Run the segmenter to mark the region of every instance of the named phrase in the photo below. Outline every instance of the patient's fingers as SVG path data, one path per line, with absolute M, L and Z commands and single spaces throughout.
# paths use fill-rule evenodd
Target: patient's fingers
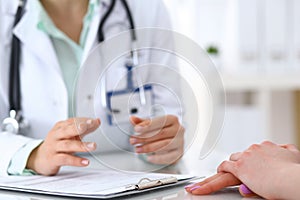
M 239 187 L 239 191 L 242 196 L 247 197 L 249 197 L 258 196 L 248 188 L 245 184 L 241 184 Z
M 287 149 L 291 151 L 298 152 L 300 151 L 298 149 L 295 145 L 291 144 L 286 144 L 282 145 L 279 145 L 282 147 Z
M 233 174 L 234 175 L 238 174 L 237 173 L 236 165 L 236 161 L 224 161 L 218 166 L 217 171 L 218 172 L 228 172 Z
M 217 191 L 223 188 L 230 186 L 234 186 L 240 184 L 241 184 L 240 180 L 230 173 L 218 173 L 221 175 L 210 177 L 210 181 L 206 180 L 206 181 L 208 181 L 203 184 L 204 181 L 193 185 L 194 186 L 185 188 L 187 192 L 189 192 L 193 194 L 202 195 L 209 194 Z
M 236 161 L 241 157 L 242 153 L 240 152 L 235 153 L 231 154 L 230 159 L 232 161 Z
M 205 179 L 206 180 L 200 181 L 202 182 L 195 183 L 185 186 L 185 189 L 189 192 L 191 191 L 189 190 L 195 186 L 199 185 L 200 186 L 210 182 L 222 175 L 225 173 L 221 172 L 219 173 L 218 173 L 210 177 Z
M 218 173 L 208 178 L 207 178 L 204 180 L 198 183 L 198 184 L 202 185 L 212 181 L 219 177 L 220 175 L 221 177 L 224 173 L 225 172 L 222 172 Z

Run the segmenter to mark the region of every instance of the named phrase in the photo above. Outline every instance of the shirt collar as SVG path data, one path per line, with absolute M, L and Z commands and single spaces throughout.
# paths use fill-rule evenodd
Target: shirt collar
M 57 38 L 61 38 L 66 39 L 66 37 L 55 25 L 40 2 L 40 0 L 32 0 L 32 6 L 37 12 L 37 25 L 36 23 L 37 28 L 43 31 L 52 36 Z M 89 0 L 88 10 L 87 13 L 84 18 L 84 22 L 90 20 L 93 16 L 95 12 L 97 9 L 95 8 L 99 7 L 100 1 L 105 1 L 103 0 Z
M 42 27 L 40 26 L 45 26 L 41 29 L 45 31 L 45 27 L 49 27 L 54 28 L 55 26 L 51 19 L 48 15 L 46 11 L 43 7 L 40 2 L 40 0 L 33 0 L 28 2 L 31 2 L 32 6 L 38 13 L 37 27 L 40 28 Z M 110 0 L 89 0 L 88 10 L 86 15 L 85 18 L 89 15 L 89 16 L 93 15 L 93 13 L 95 10 L 95 8 L 99 7 L 100 1 L 104 4 L 103 5 L 107 4 Z

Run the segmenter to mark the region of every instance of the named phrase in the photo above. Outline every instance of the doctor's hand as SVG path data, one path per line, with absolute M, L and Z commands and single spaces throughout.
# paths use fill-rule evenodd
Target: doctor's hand
M 39 174 L 44 175 L 53 175 L 57 174 L 61 166 L 74 166 L 83 167 L 89 165 L 89 160 L 84 158 L 79 157 L 74 155 L 74 153 L 79 152 L 87 152 L 92 151 L 96 149 L 96 143 L 92 142 L 82 142 L 81 140 L 85 135 L 90 133 L 94 131 L 99 127 L 100 123 L 100 119 L 78 118 L 73 118 L 67 120 L 56 123 L 55 125 L 49 133 L 43 143 L 33 150 L 28 159 L 26 168 L 33 170 Z
M 132 116 L 131 121 L 134 126 L 134 129 L 137 134 L 130 137 L 130 143 L 135 146 L 135 152 L 139 154 L 145 153 L 148 154 L 147 158 L 148 162 L 155 164 L 173 164 L 177 162 L 182 156 L 184 149 L 184 134 L 185 130 L 179 122 L 177 117 L 172 115 L 168 115 L 164 116 L 151 119 L 142 119 Z

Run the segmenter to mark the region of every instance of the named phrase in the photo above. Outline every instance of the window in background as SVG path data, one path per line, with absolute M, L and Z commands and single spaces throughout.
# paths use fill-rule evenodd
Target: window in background
M 249 143 L 258 142 L 263 139 L 268 139 L 282 143 L 295 143 L 295 129 L 293 92 L 300 89 L 300 0 L 164 0 L 171 15 L 174 30 L 191 38 L 205 49 L 216 48 L 219 56 L 210 55 L 222 73 L 228 97 L 227 116 L 222 140 L 220 145 L 222 149 L 228 149 L 233 150 Z M 237 141 L 242 144 L 235 147 Z M 239 99 L 246 99 L 246 104 Z

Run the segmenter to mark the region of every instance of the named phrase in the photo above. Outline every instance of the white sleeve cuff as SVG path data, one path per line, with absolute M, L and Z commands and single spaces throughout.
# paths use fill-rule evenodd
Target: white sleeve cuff
M 31 140 L 23 146 L 16 152 L 12 158 L 8 167 L 7 173 L 10 175 L 32 175 L 36 173 L 34 171 L 25 169 L 26 167 L 27 161 L 29 156 L 34 149 L 41 144 L 43 140 Z

